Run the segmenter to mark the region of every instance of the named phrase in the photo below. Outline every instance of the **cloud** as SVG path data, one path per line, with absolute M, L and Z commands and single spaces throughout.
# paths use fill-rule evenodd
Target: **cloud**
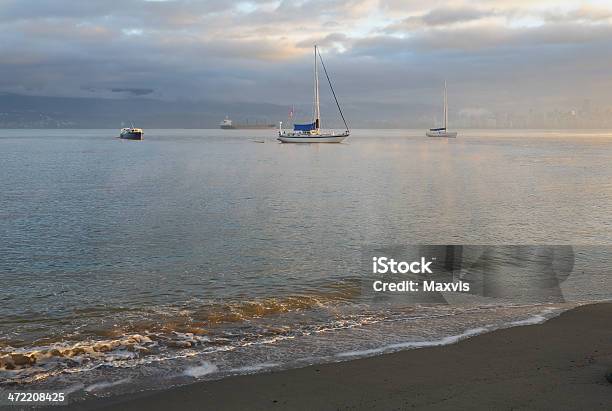
M 527 49 L 539 48 L 543 49 L 547 46 L 570 46 L 580 44 L 595 43 L 612 39 L 612 25 L 604 25 L 592 27 L 577 23 L 562 23 L 548 24 L 532 27 L 506 27 L 491 23 L 486 23 L 464 27 L 451 27 L 439 28 L 414 33 L 410 36 L 402 38 L 393 36 L 386 36 L 372 37 L 353 43 L 353 52 L 360 54 L 371 54 L 379 56 L 384 55 L 391 58 L 396 53 L 417 52 L 425 53 L 440 50 L 448 50 L 460 52 L 488 49 L 510 48 Z
M 323 47 L 340 49 L 344 49 L 350 40 L 348 36 L 342 33 L 335 32 L 321 37 L 312 37 L 299 41 L 295 46 L 299 48 L 304 48 L 311 49 L 315 44 Z
M 560 23 L 572 22 L 581 23 L 609 23 L 612 18 L 612 9 L 606 8 L 582 5 L 578 8 L 567 11 L 552 10 L 542 12 L 542 16 L 547 22 Z
M 461 23 L 471 22 L 489 17 L 497 16 L 497 11 L 490 9 L 483 9 L 471 7 L 453 7 L 449 8 L 438 8 L 421 15 L 408 17 L 399 23 L 392 25 L 387 29 L 391 31 L 402 30 L 409 30 L 425 26 L 446 26 Z

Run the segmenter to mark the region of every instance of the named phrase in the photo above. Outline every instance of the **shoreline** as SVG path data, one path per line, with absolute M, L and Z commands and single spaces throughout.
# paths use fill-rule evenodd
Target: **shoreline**
M 612 404 L 612 384 L 606 380 L 606 374 L 612 371 L 612 303 L 598 303 L 569 310 L 543 323 L 505 328 L 482 334 L 447 345 L 412 349 L 341 362 L 313 365 L 301 368 L 230 377 L 221 380 L 205 381 L 158 391 L 151 391 L 82 401 L 69 404 L 61 409 L 97 410 L 112 409 L 134 410 L 138 409 L 163 410 L 179 407 L 183 409 L 200 409 L 204 406 L 217 410 L 266 409 L 390 409 L 420 408 L 427 409 L 605 409 Z

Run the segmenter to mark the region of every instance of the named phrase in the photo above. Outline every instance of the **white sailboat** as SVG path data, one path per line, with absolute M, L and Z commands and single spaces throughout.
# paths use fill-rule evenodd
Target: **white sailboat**
M 457 138 L 457 132 L 452 132 L 448 131 L 448 109 L 447 88 L 447 84 L 445 80 L 444 87 L 444 126 L 440 128 L 434 128 L 430 129 L 425 133 L 429 137 L 436 137 Z
M 294 124 L 293 131 L 284 131 L 282 127 L 282 121 L 279 124 L 278 140 L 284 143 L 339 143 L 348 137 L 350 133 L 349 128 L 344 117 L 327 71 L 320 54 L 316 45 L 314 47 L 314 97 L 313 120 L 311 123 L 303 124 Z M 346 129 L 342 132 L 328 131 L 326 132 L 321 130 L 320 108 L 319 95 L 318 60 L 320 60 L 333 95 Z

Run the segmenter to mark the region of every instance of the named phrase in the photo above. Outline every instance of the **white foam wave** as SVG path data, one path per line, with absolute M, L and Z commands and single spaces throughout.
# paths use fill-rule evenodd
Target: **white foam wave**
M 281 364 L 269 362 L 267 363 L 261 363 L 253 365 L 240 367 L 231 369 L 230 372 L 239 373 L 248 373 L 255 372 L 270 368 L 276 367 L 280 365 Z
M 547 318 L 541 315 L 535 315 L 533 316 L 523 320 L 514 321 L 508 324 L 511 326 L 518 326 L 531 325 L 540 324 L 546 321 L 548 319 Z
M 481 327 L 479 328 L 470 329 L 458 335 L 448 336 L 437 340 L 425 341 L 420 341 L 397 343 L 371 349 L 344 352 L 336 354 L 337 357 L 371 356 L 385 352 L 407 349 L 421 348 L 447 345 L 456 343 L 461 340 L 489 331 L 488 328 Z
M 437 340 L 427 341 L 407 342 L 391 344 L 385 346 L 364 350 L 349 351 L 336 354 L 336 357 L 361 357 L 377 355 L 382 353 L 407 349 L 412 349 L 448 345 L 456 343 L 461 340 L 481 334 L 501 329 L 509 328 L 517 326 L 534 325 L 543 323 L 555 316 L 560 314 L 564 311 L 558 308 L 545 308 L 539 313 L 525 319 L 509 322 L 499 326 L 488 326 L 469 329 L 459 335 L 448 336 Z
M 89 386 L 84 389 L 86 392 L 93 392 L 102 390 L 108 388 L 127 383 L 131 381 L 131 378 L 125 378 L 123 379 L 111 382 L 106 381 L 93 384 Z
M 202 362 L 199 366 L 191 367 L 186 369 L 183 374 L 191 377 L 196 378 L 209 374 L 216 372 L 218 370 L 217 366 L 211 363 L 207 362 Z
M 552 315 L 551 314 L 555 313 L 555 310 L 550 308 L 545 308 L 541 313 L 537 314 L 525 319 L 511 322 L 508 325 L 511 327 L 515 326 L 534 325 L 543 323 L 550 319 Z M 562 312 L 558 310 L 557 315 Z
M 85 389 L 85 388 L 84 384 L 80 383 L 78 383 L 61 390 L 63 392 L 67 395 L 77 392 L 81 390 Z

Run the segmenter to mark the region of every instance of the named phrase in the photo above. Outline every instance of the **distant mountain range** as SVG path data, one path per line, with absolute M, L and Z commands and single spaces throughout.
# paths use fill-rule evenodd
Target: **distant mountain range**
M 144 98 L 116 99 L 94 98 L 32 96 L 4 93 L 0 93 L 0 128 L 120 128 L 122 124 L 129 125 L 130 121 L 141 128 L 217 128 L 220 122 L 227 116 L 236 122 L 269 123 L 287 122 L 289 106 L 261 103 L 238 102 L 234 103 L 205 101 L 167 101 Z M 413 126 L 418 127 L 426 127 L 432 122 L 432 107 L 424 105 L 410 106 L 385 105 L 373 103 L 343 107 L 349 124 L 353 128 L 389 128 Z M 335 106 L 322 106 L 324 124 L 329 127 L 340 128 L 342 124 Z M 296 121 L 310 120 L 310 106 L 297 107 Z
M 131 121 L 140 128 L 217 128 L 226 115 L 236 123 L 277 124 L 280 120 L 289 127 L 288 115 L 291 109 L 289 105 L 250 102 L 182 101 L 166 101 L 143 97 L 136 97 L 121 99 L 74 97 L 55 97 L 20 95 L 0 92 L 0 128 L 102 128 L 119 129 L 122 125 L 129 126 Z M 571 128 L 577 129 L 612 128 L 612 109 L 605 108 L 593 109 L 539 111 L 527 110 L 510 113 L 481 110 L 462 110 L 458 107 L 450 107 L 451 128 L 552 128 L 556 129 Z M 351 128 L 406 128 L 425 129 L 441 123 L 442 108 L 438 105 L 404 102 L 396 104 L 368 101 L 355 103 L 343 102 L 343 111 Z M 321 104 L 323 128 L 342 129 L 343 125 L 333 101 Z M 312 107 L 306 95 L 295 107 L 295 122 L 311 121 Z
M 231 117 L 235 115 L 246 120 L 257 121 L 272 120 L 287 115 L 287 108 L 263 103 L 243 103 L 237 104 L 202 102 L 177 101 L 171 102 L 144 98 L 118 99 L 30 96 L 11 94 L 0 94 L 0 128 L 119 128 L 123 123 L 128 125 L 131 120 L 140 127 L 153 128 L 204 128 L 217 127 L 220 121 L 227 115 Z

